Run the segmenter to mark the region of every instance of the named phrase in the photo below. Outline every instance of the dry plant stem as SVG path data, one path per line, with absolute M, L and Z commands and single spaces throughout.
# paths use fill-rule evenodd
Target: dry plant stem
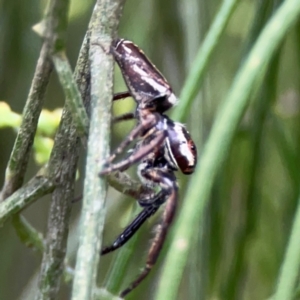
M 59 129 L 57 133 L 48 168 L 49 175 L 55 182 L 56 186 L 52 196 L 49 215 L 45 250 L 43 254 L 42 264 L 39 279 L 39 287 L 35 299 L 56 299 L 59 288 L 66 249 L 66 242 L 68 231 L 68 225 L 71 205 L 68 196 L 73 197 L 73 187 L 75 176 L 78 153 L 76 145 L 78 143 L 75 129 L 72 126 L 72 118 L 68 111 L 64 109 L 62 118 Z M 67 26 L 67 16 L 69 0 L 50 0 L 47 9 L 44 20 L 44 37 L 50 42 L 53 54 L 64 50 L 64 37 Z
M 68 108 L 72 114 L 73 121 L 76 126 L 76 130 L 78 134 L 81 138 L 83 146 L 86 146 L 87 142 L 88 131 L 89 121 L 79 90 L 73 78 L 72 71 L 65 53 L 62 51 L 55 54 L 52 58 L 57 72 L 59 77 L 60 82 L 64 90 L 66 101 Z
M 29 93 L 23 113 L 23 120 L 16 139 L 6 171 L 4 186 L 0 194 L 0 202 L 3 201 L 19 188 L 23 183 L 24 177 L 28 162 L 29 157 L 35 134 L 40 113 L 42 109 L 44 97 L 52 69 L 52 64 L 49 55 L 50 48 L 48 43 L 44 41 L 36 67 Z
M 54 189 L 53 183 L 46 177 L 37 175 L 22 187 L 19 189 L 9 197 L 4 202 L 0 203 L 0 225 L 9 217 L 23 209 L 34 201 L 40 198 L 44 195 L 51 193 Z
M 81 97 L 78 87 L 73 79 L 71 68 L 65 53 L 65 40 L 67 25 L 67 13 L 69 6 L 69 0 L 50 0 L 45 15 L 44 19 L 39 25 L 35 26 L 36 30 L 41 34 L 41 36 L 47 40 L 51 46 L 52 54 L 52 58 L 61 84 L 65 95 L 67 104 L 69 109 L 72 114 L 73 122 L 76 129 L 81 138 L 84 146 L 86 143 L 86 139 L 88 132 L 88 126 L 89 120 L 85 109 Z
M 89 133 L 87 163 L 86 164 L 86 175 L 84 185 L 84 193 L 82 213 L 80 223 L 79 249 L 78 249 L 74 281 L 72 295 L 72 299 L 86 300 L 93 298 L 93 291 L 96 286 L 97 269 L 100 255 L 101 239 L 104 222 L 105 213 L 104 202 L 106 194 L 106 189 L 105 178 L 99 178 L 100 164 L 107 156 L 109 152 L 109 133 L 110 127 L 113 72 L 113 57 L 103 50 L 109 48 L 112 38 L 116 33 L 122 7 L 123 1 L 111 0 L 98 0 L 95 6 L 91 22 L 91 45 L 90 49 L 91 75 L 91 120 Z M 103 47 L 96 46 L 94 42 L 100 43 Z
M 23 183 L 25 173 L 38 122 L 39 116 L 43 105 L 43 101 L 52 69 L 52 65 L 50 57 L 53 47 L 50 40 L 46 40 L 43 45 L 37 64 L 33 80 L 23 113 L 23 120 L 16 140 L 6 172 L 5 183 L 0 196 L 0 201 L 5 199 L 20 187 Z M 49 179 L 37 176 L 32 180 L 22 189 L 17 192 L 1 206 L 0 211 L 7 217 L 16 211 L 19 211 L 32 201 L 53 190 L 53 185 Z M 42 240 L 38 233 L 29 225 L 23 217 L 15 215 L 13 219 L 13 223 L 20 238 L 28 245 L 34 245 L 41 250 L 42 248 Z
M 74 196 L 74 184 L 79 151 L 79 141 L 78 134 L 83 132 L 80 128 L 78 120 L 73 116 L 82 114 L 82 107 L 76 106 L 78 109 L 77 114 L 70 110 L 71 106 L 69 102 L 64 109 L 60 126 L 55 138 L 55 141 L 48 167 L 48 173 L 55 183 L 55 188 L 52 197 L 48 221 L 48 226 L 45 251 L 43 256 L 42 265 L 39 281 L 39 288 L 35 299 L 56 299 L 59 288 L 62 274 L 64 267 L 69 219 L 71 207 L 71 200 Z M 53 58 L 60 80 L 63 85 L 66 97 L 77 97 L 81 103 L 81 99 L 78 88 L 72 76 L 67 59 L 64 55 L 64 35 L 67 24 L 68 1 L 60 0 L 54 0 L 49 3 L 45 21 L 48 27 L 45 30 L 46 38 L 52 41 L 53 51 Z M 80 84 L 82 95 L 88 91 L 89 80 L 86 80 L 86 75 L 88 47 L 88 38 L 86 38 L 83 45 L 75 77 L 77 81 L 82 79 L 86 84 Z M 56 59 L 59 55 L 60 59 Z
M 55 173 L 56 181 L 56 187 L 53 193 L 48 220 L 48 224 L 46 242 L 46 248 L 43 256 L 42 265 L 39 282 L 39 290 L 36 299 L 56 299 L 60 284 L 60 279 L 63 272 L 68 230 L 69 219 L 71 208 L 71 200 L 74 196 L 74 184 L 79 151 L 79 140 L 75 129 L 72 123 L 72 117 L 70 112 L 65 109 L 60 127 L 55 139 L 55 144 L 50 161 L 51 167 Z
M 50 159 L 48 170 L 50 176 L 55 178 L 56 187 L 53 193 L 48 220 L 48 227 L 46 241 L 46 248 L 43 256 L 42 267 L 39 280 L 39 290 L 36 299 L 53 299 L 57 297 L 57 293 L 59 289 L 62 272 L 67 270 L 64 261 L 66 249 L 71 202 L 74 196 L 74 185 L 79 153 L 79 142 L 78 133 L 74 125 L 73 115 L 70 111 L 67 103 L 64 108 L 60 126 L 55 138 L 55 142 Z M 85 103 L 89 103 L 89 63 L 88 59 L 89 41 L 89 33 L 87 33 L 81 49 L 76 68 L 74 78 L 79 88 Z
M 19 188 L 23 183 L 25 173 L 38 122 L 39 116 L 41 112 L 46 89 L 49 81 L 53 66 L 51 62 L 50 55 L 52 46 L 47 39 L 43 45 L 39 57 L 29 93 L 23 113 L 23 118 L 7 168 L 5 182 L 0 197 L 0 201 L 4 200 Z M 44 194 L 52 190 L 52 185 L 47 179 L 43 180 L 42 178 L 36 177 L 23 189 L 19 191 L 9 199 L 0 209 L 7 216 L 16 210 L 20 210 L 28 204 Z M 13 223 L 18 235 L 26 245 L 32 245 L 41 250 L 43 242 L 39 235 L 27 222 L 23 217 L 16 214 L 13 218 Z

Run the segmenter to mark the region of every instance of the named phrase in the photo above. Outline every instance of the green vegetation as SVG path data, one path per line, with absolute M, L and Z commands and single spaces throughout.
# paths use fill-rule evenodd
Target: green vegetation
M 138 211 L 134 199 L 143 189 L 136 180 L 135 169 L 129 171 L 130 177 L 119 173 L 108 177 L 111 186 L 106 197 L 106 182 L 97 176 L 101 162 L 108 154 L 113 61 L 98 47 L 89 46 L 90 39 L 107 45 L 112 35 L 128 38 L 139 45 L 166 77 L 179 97 L 179 104 L 169 113 L 172 118 L 186 124 L 198 147 L 198 167 L 190 177 L 178 174 L 180 190 L 180 202 L 175 220 L 157 264 L 147 279 L 129 295 L 127 299 L 192 300 L 207 299 L 234 300 L 271 299 L 286 300 L 299 298 L 300 235 L 300 121 L 300 0 L 222 1 L 187 0 L 147 1 L 133 0 L 125 2 L 120 23 L 118 17 L 122 1 L 101 0 L 96 11 L 90 1 L 47 0 L 43 2 L 31 0 L 24 3 L 5 2 L 0 9 L 1 26 L 0 87 L 0 143 L 1 147 L 0 176 L 2 190 L 0 194 L 0 289 L 2 299 L 119 299 L 116 295 L 134 279 L 143 266 L 155 224 L 159 222 L 159 214 L 147 222 L 135 237 L 121 249 L 100 259 L 98 254 L 101 245 L 110 243 Z M 132 122 L 112 127 L 112 149 L 129 132 Z M 134 109 L 133 101 L 129 99 L 113 104 L 113 114 L 118 115 Z M 114 87 L 115 92 L 126 90 L 117 66 Z M 83 202 L 71 203 L 75 197 L 83 193 Z M 84 162 L 77 163 L 81 156 Z

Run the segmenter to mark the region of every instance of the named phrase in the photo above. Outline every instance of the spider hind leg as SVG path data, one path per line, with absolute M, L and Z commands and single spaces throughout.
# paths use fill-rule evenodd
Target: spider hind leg
M 125 244 L 135 233 L 150 216 L 151 216 L 158 210 L 159 206 L 152 205 L 152 206 L 145 207 L 136 217 L 129 226 L 127 226 L 125 230 L 119 235 L 113 243 L 112 245 L 106 247 L 101 250 L 101 255 L 104 255 L 113 251 L 119 248 Z
M 155 236 L 151 244 L 148 254 L 146 265 L 135 281 L 132 282 L 129 287 L 122 291 L 120 295 L 122 298 L 126 295 L 139 285 L 147 276 L 156 262 L 161 250 L 163 245 L 170 225 L 172 221 L 176 211 L 177 202 L 178 194 L 178 189 L 176 179 L 174 174 L 163 170 L 155 169 L 148 169 L 142 174 L 150 179 L 159 184 L 162 189 L 159 193 L 165 199 L 157 198 L 160 203 L 166 202 L 160 224 L 157 226 Z

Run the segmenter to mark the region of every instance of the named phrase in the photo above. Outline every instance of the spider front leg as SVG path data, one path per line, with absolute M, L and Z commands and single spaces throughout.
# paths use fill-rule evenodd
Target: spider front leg
M 135 114 L 134 112 L 130 112 L 113 118 L 112 121 L 114 123 L 116 123 L 122 121 L 130 120 L 135 119 Z M 113 101 L 115 101 L 122 100 L 128 97 L 132 97 L 129 91 L 125 91 L 127 92 L 122 92 L 114 94 L 113 97 Z
M 114 160 L 117 155 L 122 153 L 127 146 L 135 139 L 140 136 L 144 131 L 149 129 L 154 126 L 157 122 L 157 118 L 155 115 L 151 115 L 146 119 L 142 121 L 144 122 L 139 123 L 135 128 L 134 127 L 128 136 L 127 136 L 115 151 L 113 151 L 109 158 L 106 161 L 104 165 L 108 165 L 109 164 Z M 109 167 L 100 172 L 100 175 L 103 175 L 119 169 L 119 168 L 113 170 Z
M 161 250 L 163 245 L 170 225 L 172 221 L 175 214 L 177 203 L 178 193 L 178 189 L 175 174 L 161 170 L 153 169 L 149 169 L 144 172 L 143 176 L 159 184 L 164 192 L 164 197 L 166 201 L 166 205 L 164 209 L 161 222 L 156 229 L 156 233 L 153 241 L 149 250 L 146 265 L 140 274 L 137 278 L 128 288 L 121 292 L 120 296 L 123 297 L 125 296 L 140 284 L 146 277 L 149 273 L 156 262 Z
M 131 97 L 131 95 L 129 91 L 124 91 L 126 92 L 120 92 L 113 95 L 113 101 L 122 100 L 128 97 Z
M 133 112 L 128 112 L 130 113 L 126 113 L 115 117 L 113 117 L 112 121 L 113 123 L 117 123 L 121 121 L 125 121 L 135 119 L 136 117 L 135 118 L 135 113 Z
M 156 130 L 153 134 L 153 138 L 148 144 L 144 144 L 136 151 L 132 153 L 129 157 L 124 160 L 120 162 L 115 164 L 109 165 L 100 172 L 99 175 L 104 175 L 119 170 L 126 170 L 128 167 L 144 158 L 154 149 L 161 146 L 167 135 L 166 130 L 160 131 Z M 121 153 L 126 146 L 134 139 L 134 137 L 138 136 L 145 127 L 141 124 L 134 128 L 132 132 L 121 144 L 113 153 L 108 160 L 109 164 L 113 158 L 114 159 L 117 154 Z
M 104 169 L 99 173 L 99 175 L 103 175 L 108 174 L 115 171 L 120 170 L 122 171 L 127 169 L 130 166 L 135 163 L 139 161 L 149 154 L 155 147 L 159 147 L 163 142 L 166 136 L 166 131 L 161 131 L 163 132 L 158 132 L 156 136 L 150 143 L 139 148 L 136 152 L 132 153 L 129 157 L 118 163 L 111 165 Z

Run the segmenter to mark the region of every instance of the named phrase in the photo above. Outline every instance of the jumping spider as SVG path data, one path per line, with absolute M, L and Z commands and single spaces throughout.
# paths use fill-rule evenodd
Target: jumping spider
M 116 239 L 112 245 L 102 249 L 101 255 L 106 254 L 120 247 L 127 242 L 146 220 L 158 210 L 161 205 L 165 203 L 162 220 L 157 229 L 153 241 L 149 250 L 146 265 L 135 281 L 121 293 L 122 298 L 142 282 L 154 265 L 162 248 L 169 227 L 175 214 L 178 196 L 178 186 L 174 172 L 178 170 L 185 174 L 191 174 L 194 170 L 197 161 L 196 154 L 196 147 L 188 132 L 182 124 L 173 121 L 163 113 L 176 103 L 176 98 L 168 82 L 137 46 L 128 40 L 118 39 L 113 42 L 111 52 L 119 65 L 129 92 L 114 95 L 114 100 L 118 100 L 131 95 L 137 104 L 135 113 L 126 114 L 116 118 L 115 121 L 121 121 L 135 118 L 138 122 L 129 134 L 107 160 L 100 175 L 105 175 L 117 170 L 123 171 L 138 162 L 138 174 L 142 182 L 148 187 L 153 188 L 153 192 L 137 201 L 143 209 Z M 116 156 L 124 151 L 129 144 L 138 139 L 132 153 L 125 159 L 117 163 L 111 164 Z M 154 193 L 154 187 L 160 187 L 159 192 Z

